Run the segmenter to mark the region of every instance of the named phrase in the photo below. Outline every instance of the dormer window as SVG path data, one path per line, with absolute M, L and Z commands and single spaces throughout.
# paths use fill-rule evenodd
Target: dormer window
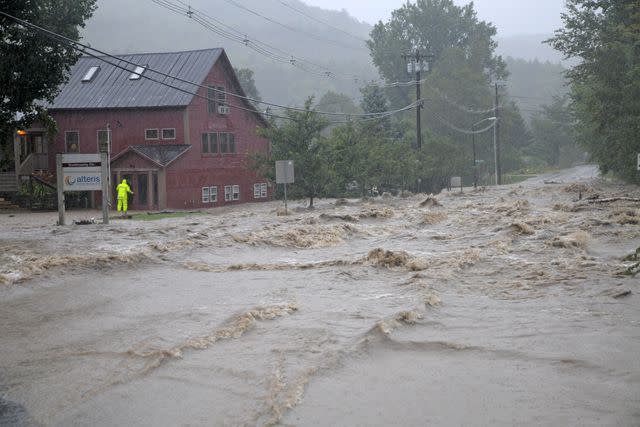
M 130 75 L 129 79 L 132 80 L 139 80 L 146 69 L 145 67 L 141 66 L 137 66 L 132 74 Z
M 83 77 L 82 79 L 82 83 L 91 82 L 97 74 L 101 67 L 97 66 L 93 66 L 89 68 L 89 69 Z

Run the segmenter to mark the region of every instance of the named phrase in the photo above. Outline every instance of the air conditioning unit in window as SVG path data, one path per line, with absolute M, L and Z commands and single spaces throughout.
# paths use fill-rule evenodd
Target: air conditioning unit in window
M 217 108 L 219 114 L 224 115 L 230 114 L 229 113 L 230 110 L 228 106 L 224 105 L 219 105 Z

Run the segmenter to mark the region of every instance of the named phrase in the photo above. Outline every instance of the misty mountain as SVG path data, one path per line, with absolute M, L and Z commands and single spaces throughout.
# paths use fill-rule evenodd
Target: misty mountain
M 505 58 L 508 57 L 523 59 L 532 61 L 536 60 L 543 63 L 547 61 L 551 63 L 564 63 L 567 65 L 563 59 L 563 55 L 544 42 L 546 40 L 552 37 L 552 34 L 525 34 L 506 37 L 498 37 L 497 41 L 498 43 L 497 53 Z
M 533 113 L 540 110 L 540 105 L 551 104 L 554 96 L 560 96 L 565 95 L 568 91 L 564 74 L 566 70 L 560 63 L 554 63 L 547 61 L 543 62 L 536 59 L 530 60 L 508 57 L 505 60 L 507 64 L 507 68 L 510 74 L 507 84 L 508 91 L 511 100 L 514 100 L 520 108 L 522 114 L 525 118 L 529 119 Z
M 192 19 L 169 10 L 150 0 L 99 0 L 97 10 L 85 28 L 84 37 L 92 46 L 113 53 L 163 52 L 218 47 L 224 47 L 234 67 L 252 69 L 257 86 L 264 99 L 286 104 L 300 104 L 312 93 L 318 98 L 329 90 L 356 96 L 363 80 L 377 79 L 378 75 L 372 64 L 365 43 L 371 28 L 368 24 L 360 22 L 343 11 L 331 11 L 309 6 L 297 0 L 244 0 L 240 3 L 233 0 L 192 0 L 189 5 L 209 16 L 204 18 L 214 26 L 213 31 L 205 28 Z M 286 58 L 284 64 L 259 53 L 242 44 L 245 37 L 251 45 L 266 44 L 282 58 Z M 292 56 L 307 60 L 313 64 L 298 62 L 306 71 L 292 66 L 288 61 Z M 317 74 L 323 70 L 316 66 L 325 67 L 332 72 L 332 77 Z M 236 34 L 232 40 L 220 34 Z M 313 18 L 309 18 L 287 6 L 297 9 Z M 174 0 L 169 0 L 173 4 L 184 5 Z M 331 27 L 317 21 L 328 23 Z

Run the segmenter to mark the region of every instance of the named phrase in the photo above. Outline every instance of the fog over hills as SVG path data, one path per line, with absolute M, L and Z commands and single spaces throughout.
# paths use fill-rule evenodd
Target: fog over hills
M 193 0 L 189 3 L 195 9 L 205 13 L 214 19 L 237 30 L 251 41 L 266 43 L 280 50 L 280 56 L 302 58 L 327 68 L 340 78 L 323 77 L 296 68 L 287 63 L 277 62 L 247 47 L 240 42 L 230 40 L 205 28 L 194 21 L 147 0 L 133 2 L 129 0 L 98 0 L 98 9 L 88 22 L 84 34 L 86 39 L 92 46 L 114 53 L 160 52 L 218 47 L 224 47 L 233 65 L 240 68 L 248 67 L 254 70 L 257 87 L 264 98 L 278 102 L 300 104 L 308 95 L 315 94 L 320 96 L 328 90 L 347 93 L 353 96 L 358 94 L 358 86 L 353 77 L 359 76 L 360 81 L 378 78 L 363 40 L 367 39 L 371 26 L 358 21 L 343 11 L 330 11 L 308 6 L 296 0 L 288 0 L 288 4 L 318 20 L 326 22 L 355 36 L 351 36 L 306 17 L 275 0 L 244 0 L 239 4 L 283 25 L 276 24 L 223 0 Z
M 265 43 L 277 50 L 282 57 L 302 58 L 330 70 L 338 77 L 330 78 L 305 71 L 263 55 L 244 45 L 241 40 L 232 40 L 205 28 L 186 16 L 175 13 L 149 0 L 136 1 L 124 0 L 99 0 L 97 10 L 84 31 L 85 40 L 95 47 L 113 53 L 163 52 L 218 47 L 224 47 L 235 67 L 252 69 L 258 89 L 265 100 L 288 105 L 300 105 L 309 95 L 316 95 L 316 100 L 330 89 L 357 98 L 363 80 L 378 79 L 378 73 L 371 61 L 365 42 L 372 27 L 350 16 L 345 10 L 335 11 L 309 6 L 299 0 L 288 0 L 284 3 L 276 0 L 190 0 L 192 8 L 208 15 L 208 21 L 227 33 L 235 30 L 252 42 Z M 562 57 L 547 45 L 541 43 L 551 35 L 526 35 L 498 39 L 498 53 L 507 57 L 558 63 Z M 513 81 L 528 81 L 527 64 L 520 61 L 511 72 Z M 547 69 L 538 63 L 536 72 L 557 73 L 560 67 L 551 66 Z M 550 81 L 554 77 L 534 78 L 534 80 Z M 525 84 L 517 88 L 532 89 Z

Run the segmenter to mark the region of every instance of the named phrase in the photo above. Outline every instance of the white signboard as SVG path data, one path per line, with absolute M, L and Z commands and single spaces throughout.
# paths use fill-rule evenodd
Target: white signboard
M 640 154 L 638 154 L 637 157 L 637 170 L 640 171 Z
M 276 161 L 276 183 L 281 184 L 294 183 L 294 162 L 291 160 L 283 160 L 281 161 Z
M 100 154 L 62 154 L 63 191 L 97 191 L 102 190 L 102 176 Z
M 461 177 L 455 176 L 450 178 L 450 186 L 454 188 L 461 187 L 462 185 L 462 181 Z

